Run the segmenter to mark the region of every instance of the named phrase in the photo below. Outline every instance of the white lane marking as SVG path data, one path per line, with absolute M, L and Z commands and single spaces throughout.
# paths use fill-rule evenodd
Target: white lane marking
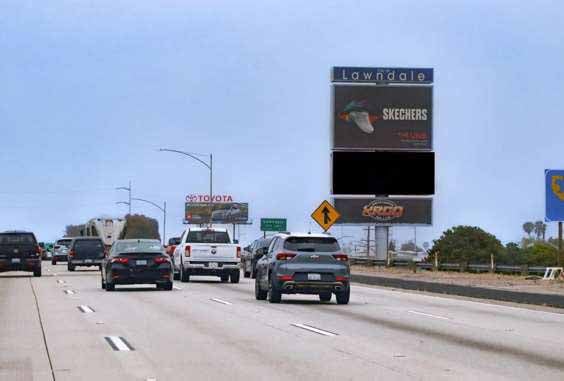
M 178 290 L 182 290 L 182 288 L 181 287 L 173 286 L 173 289 Z
M 92 308 L 86 305 L 81 305 L 77 307 L 81 312 L 86 313 L 91 313 L 95 312 Z
M 67 282 L 63 280 L 57 280 L 57 283 L 61 284 L 65 284 Z
M 450 318 L 442 316 L 435 315 L 422 312 L 410 310 L 407 312 L 410 313 L 419 315 L 433 318 L 445 320 L 450 320 Z
M 337 336 L 338 334 L 331 332 L 319 329 L 305 324 L 293 323 L 291 325 L 296 327 L 299 328 L 306 330 L 322 335 L 332 337 Z
M 134 350 L 127 342 L 124 338 L 117 336 L 106 336 L 105 339 L 109 344 L 115 351 L 130 351 Z
M 232 303 L 219 299 L 215 298 L 211 298 L 210 300 L 212 300 L 212 301 L 226 305 L 232 305 Z
M 66 289 L 68 290 L 64 290 L 64 292 L 68 295 L 73 295 L 76 293 L 72 290 Z

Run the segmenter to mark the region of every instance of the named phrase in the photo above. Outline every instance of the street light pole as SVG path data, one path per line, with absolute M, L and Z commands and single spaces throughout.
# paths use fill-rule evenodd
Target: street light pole
M 131 210 L 132 192 L 132 188 L 131 181 L 129 181 L 129 186 L 127 187 L 118 187 L 114 189 L 119 190 L 124 190 L 128 191 L 129 196 L 128 197 L 129 201 L 127 203 L 123 202 L 122 203 L 129 205 L 129 213 L 127 214 L 131 215 Z
M 172 152 L 184 155 L 189 157 L 199 162 L 203 165 L 208 168 L 210 172 L 209 181 L 209 188 L 210 192 L 209 197 L 209 220 L 208 222 L 211 226 L 212 218 L 212 213 L 213 191 L 213 156 L 210 152 L 209 157 L 209 163 L 207 163 L 196 156 L 207 156 L 202 154 L 192 153 L 186 152 L 178 150 L 163 148 L 161 148 L 157 151 L 162 152 Z
M 164 245 L 166 242 L 166 201 L 164 202 L 163 207 L 162 207 L 155 203 L 151 201 L 145 199 L 137 198 L 132 198 L 132 200 L 144 202 L 152 205 L 157 208 L 163 212 L 163 236 L 162 241 Z

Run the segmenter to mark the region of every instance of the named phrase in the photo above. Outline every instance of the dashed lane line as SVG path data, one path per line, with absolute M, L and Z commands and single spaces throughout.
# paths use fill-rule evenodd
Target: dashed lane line
M 334 337 L 339 335 L 338 334 L 333 332 L 328 331 L 315 327 L 305 324 L 295 323 L 290 324 L 295 327 L 313 332 L 317 334 L 326 336 L 330 337 Z
M 133 351 L 134 349 L 123 337 L 117 336 L 106 336 L 105 339 L 115 352 L 116 351 Z

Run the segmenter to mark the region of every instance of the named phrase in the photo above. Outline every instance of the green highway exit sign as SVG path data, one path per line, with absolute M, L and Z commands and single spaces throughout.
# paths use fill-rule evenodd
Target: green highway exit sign
M 282 218 L 261 218 L 261 231 L 271 231 L 275 232 L 286 231 L 287 229 L 287 220 Z

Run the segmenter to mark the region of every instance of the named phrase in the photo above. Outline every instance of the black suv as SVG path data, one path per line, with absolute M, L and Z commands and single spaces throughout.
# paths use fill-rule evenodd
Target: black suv
M 68 256 L 68 271 L 74 271 L 76 266 L 88 266 L 86 267 L 95 266 L 101 268 L 102 262 L 105 256 L 105 247 L 103 242 L 100 238 L 90 237 L 82 237 L 78 238 L 74 238 L 70 245 Z
M 13 271 L 24 271 L 33 272 L 34 276 L 40 277 L 42 273 L 41 266 L 41 249 L 38 244 L 35 236 L 32 232 L 16 231 L 8 231 L 0 233 L 0 272 Z

